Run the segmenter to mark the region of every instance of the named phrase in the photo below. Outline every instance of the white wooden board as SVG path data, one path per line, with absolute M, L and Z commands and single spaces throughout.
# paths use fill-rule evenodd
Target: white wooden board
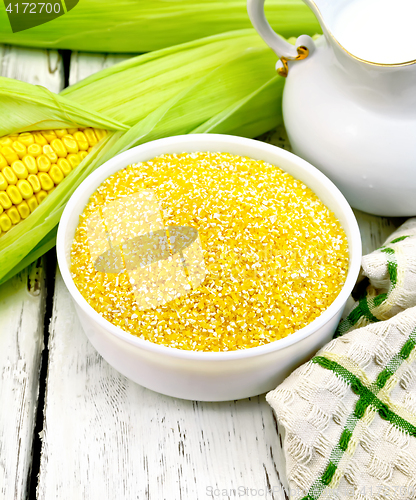
M 78 52 L 72 52 L 71 55 L 70 66 L 69 85 L 72 85 L 103 69 L 110 67 L 119 62 L 121 62 L 133 55 L 129 54 L 101 54 Z
M 32 455 L 33 436 L 38 397 L 41 355 L 43 347 L 45 298 L 44 269 L 42 265 L 33 265 L 0 287 L 0 399 L 1 403 L 0 420 L 0 499 L 8 500 L 13 499 L 18 500 L 26 498 Z M 0 74 L 36 84 L 41 84 L 54 91 L 59 91 L 63 84 L 63 71 L 60 57 L 56 51 L 47 51 L 29 50 L 0 45 Z
M 5 500 L 26 498 L 27 481 L 32 457 L 32 445 L 39 386 L 39 375 L 41 354 L 43 347 L 45 290 L 43 282 L 43 267 L 32 266 L 30 271 L 26 270 L 0 287 L 0 399 L 1 403 L 0 422 L 0 498 Z M 28 288 L 28 279 L 30 274 L 34 285 Z
M 63 89 L 64 82 L 64 72 L 61 57 L 57 51 L 51 50 L 34 49 L 4 45 L 0 45 L 0 72 L 1 76 L 12 78 L 27 82 L 36 85 L 41 85 L 56 93 Z
M 285 470 L 281 436 L 271 410 L 262 396 L 235 402 L 217 403 L 199 403 L 170 398 L 150 391 L 131 382 L 113 369 L 100 357 L 89 343 L 81 329 L 67 291 L 58 272 L 55 292 L 53 316 L 50 330 L 48 375 L 40 477 L 38 495 L 38 500 L 107 499 L 142 499 L 161 500 L 254 497 L 282 500 L 289 499 L 284 489 Z M 378 217 L 360 216 L 365 249 L 376 247 L 392 229 L 391 225 Z M 105 60 L 102 56 L 76 55 L 71 72 L 71 83 L 90 74 L 91 68 L 99 69 Z

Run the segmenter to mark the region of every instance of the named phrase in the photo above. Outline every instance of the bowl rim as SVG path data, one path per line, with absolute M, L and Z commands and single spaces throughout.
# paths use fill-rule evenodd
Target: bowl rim
M 80 309 L 93 321 L 110 334 L 134 346 L 154 353 L 171 357 L 194 360 L 225 361 L 236 360 L 269 354 L 286 348 L 310 336 L 331 320 L 345 304 L 356 282 L 360 268 L 362 251 L 360 231 L 354 214 L 346 199 L 332 181 L 307 161 L 279 147 L 253 139 L 222 134 L 192 134 L 167 137 L 148 142 L 130 149 L 115 156 L 101 165 L 80 184 L 70 198 L 63 212 L 58 228 L 56 249 L 59 268 L 64 282 L 72 298 Z M 337 198 L 340 207 L 346 219 L 351 235 L 349 246 L 350 262 L 346 280 L 339 294 L 328 308 L 312 322 L 288 336 L 265 345 L 238 350 L 213 352 L 185 350 L 161 345 L 135 336 L 109 322 L 90 306 L 75 286 L 66 260 L 65 241 L 66 229 L 73 211 L 79 211 L 79 200 L 87 191 L 91 195 L 96 189 L 97 180 L 106 172 L 113 170 L 115 164 L 121 162 L 128 166 L 132 161 L 127 159 L 140 153 L 144 155 L 147 150 L 155 150 L 153 157 L 158 156 L 156 149 L 185 141 L 189 144 L 205 141 L 218 143 L 220 152 L 228 145 L 255 146 L 261 152 L 273 153 L 305 170 Z M 114 174 L 108 173 L 105 178 Z M 126 167 L 120 167 L 117 171 Z

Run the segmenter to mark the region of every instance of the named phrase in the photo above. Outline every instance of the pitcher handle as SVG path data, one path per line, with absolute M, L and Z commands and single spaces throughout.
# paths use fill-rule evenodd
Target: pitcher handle
M 315 47 L 313 40 L 308 35 L 303 35 L 298 38 L 295 46 L 291 44 L 274 32 L 265 17 L 264 6 L 265 0 L 247 0 L 247 9 L 249 17 L 254 27 L 265 42 L 276 54 L 280 60 L 276 66 L 278 73 L 282 76 L 286 77 L 288 73 L 288 61 L 305 59 L 313 51 Z

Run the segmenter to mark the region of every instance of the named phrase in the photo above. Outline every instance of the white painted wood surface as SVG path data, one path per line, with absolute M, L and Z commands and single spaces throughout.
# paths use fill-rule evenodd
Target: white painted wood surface
M 0 45 L 0 74 L 3 76 L 16 79 L 37 85 L 41 85 L 56 93 L 63 89 L 64 82 L 64 72 L 61 55 L 55 50 L 49 50 L 25 48 L 5 45 Z
M 41 463 L 38 491 L 38 500 L 65 500 L 140 499 L 163 500 L 217 498 L 255 497 L 281 500 L 289 498 L 283 487 L 285 483 L 285 466 L 282 451 L 282 439 L 270 408 L 265 401 L 264 395 L 236 402 L 216 403 L 199 403 L 170 398 L 145 389 L 128 380 L 113 369 L 100 357 L 89 343 L 81 329 L 68 293 L 58 272 L 57 276 L 49 344 L 49 361 Z M 365 251 L 369 251 L 379 245 L 394 227 L 389 221 L 358 213 Z M 78 54 L 72 60 L 70 81 L 73 82 L 104 66 L 109 60 L 102 56 L 83 56 Z M 273 135 L 272 142 L 280 141 L 281 129 Z
M 32 447 L 39 386 L 39 375 L 41 355 L 43 347 L 45 290 L 43 282 L 43 267 L 32 266 L 30 270 L 24 271 L 0 287 L 0 399 L 1 403 L 0 420 L 0 498 L 5 500 L 26 498 L 26 490 L 32 455 Z M 28 277 L 32 278 L 32 286 L 28 287 Z
M 71 52 L 69 81 L 69 85 L 72 85 L 89 76 L 101 70 L 112 66 L 117 63 L 121 62 L 132 56 L 132 54 L 102 54 L 79 52 Z
M 0 287 L 0 399 L 1 403 L 0 420 L 0 500 L 14 500 L 26 499 L 29 474 L 32 456 L 32 447 L 39 386 L 39 374 L 44 333 L 44 312 L 45 300 L 44 269 L 41 264 L 35 264 L 7 282 Z M 60 56 L 56 51 L 30 50 L 0 45 L 0 74 L 35 84 L 41 84 L 54 91 L 59 91 L 63 84 L 63 70 Z

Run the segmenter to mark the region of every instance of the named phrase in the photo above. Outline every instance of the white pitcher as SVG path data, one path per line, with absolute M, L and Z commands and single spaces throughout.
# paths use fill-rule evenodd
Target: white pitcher
M 271 47 L 280 59 L 276 66 L 280 75 L 287 76 L 283 98 L 283 112 L 286 129 L 294 152 L 322 170 L 340 189 L 353 207 L 378 215 L 395 216 L 416 216 L 416 36 L 413 31 L 416 20 L 416 0 L 304 0 L 317 16 L 324 34 L 315 43 L 309 36 L 301 35 L 294 46 L 288 43 L 274 32 L 266 21 L 264 13 L 264 0 L 248 0 L 248 10 L 252 23 L 266 43 Z

